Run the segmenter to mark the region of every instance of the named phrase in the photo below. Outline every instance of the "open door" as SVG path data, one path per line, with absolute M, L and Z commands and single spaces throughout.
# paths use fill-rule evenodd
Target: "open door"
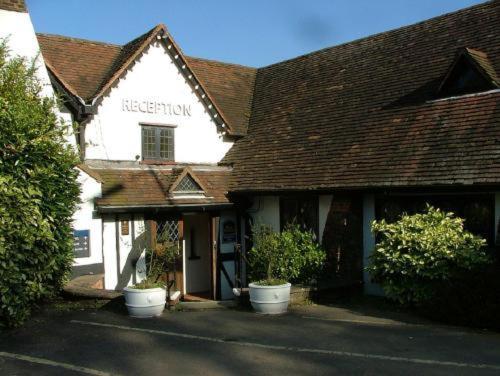
M 175 279 L 175 284 L 176 290 L 180 291 L 182 295 L 184 289 L 183 266 L 183 223 L 182 219 L 165 217 L 156 217 L 148 220 L 148 224 L 150 236 L 150 246 L 154 249 L 158 242 L 162 242 L 167 240 L 173 243 L 177 243 L 181 251 L 180 255 L 181 255 L 173 267 L 173 270 L 169 271 L 167 278 L 170 281 Z
M 216 233 L 216 241 L 217 251 L 216 255 L 217 259 L 217 298 L 221 300 L 234 299 L 233 288 L 235 287 L 236 267 L 236 257 L 235 248 L 238 243 L 238 227 L 236 213 L 226 212 L 222 212 L 220 218 L 217 218 L 215 222 L 218 230 Z

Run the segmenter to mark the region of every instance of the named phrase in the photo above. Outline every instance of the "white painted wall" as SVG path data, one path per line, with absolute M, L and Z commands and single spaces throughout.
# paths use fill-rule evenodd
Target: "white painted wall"
M 105 271 L 104 284 L 104 289 L 112 290 L 116 288 L 118 281 L 118 276 L 119 272 L 117 266 L 118 258 L 116 248 L 116 239 L 115 220 L 114 216 L 105 216 L 101 219 L 103 224 L 102 231 L 103 243 L 102 243 L 104 267 Z
M 102 220 L 94 214 L 94 200 L 101 196 L 101 184 L 92 177 L 78 169 L 79 173 L 78 178 L 78 182 L 81 188 L 81 194 L 80 196 L 81 202 L 73 216 L 73 230 L 90 230 L 90 257 L 74 258 L 74 265 L 78 266 L 98 263 L 102 263 Z
M 121 289 L 125 287 L 141 281 L 145 275 L 143 268 L 144 262 L 144 252 L 146 245 L 146 234 L 145 225 L 142 215 L 124 215 L 115 216 L 103 216 L 103 247 L 105 274 L 105 289 Z M 122 235 L 121 225 L 122 220 L 129 220 L 129 235 Z M 134 266 L 136 261 L 140 266 L 138 272 Z
M 375 214 L 375 198 L 373 194 L 365 194 L 363 197 L 363 267 L 367 266 L 369 261 L 369 257 L 372 253 L 375 247 L 375 237 L 371 229 L 371 223 L 376 219 Z M 383 296 L 384 293 L 380 286 L 370 281 L 370 277 L 367 271 L 363 270 L 364 292 L 369 295 Z
M 266 224 L 271 226 L 275 232 L 280 232 L 280 223 L 279 196 L 257 196 L 252 199 L 254 200 L 252 208 L 248 212 L 254 221 L 254 225 L 262 224 Z
M 186 250 L 185 253 L 185 259 L 186 291 L 188 294 L 192 292 L 200 292 L 209 291 L 211 286 L 210 271 L 211 270 L 210 257 L 209 219 L 208 213 L 198 213 L 196 214 L 187 214 L 183 216 L 184 222 L 184 238 Z M 190 259 L 191 251 L 191 247 L 194 247 L 196 255 L 200 257 L 197 259 Z M 194 229 L 193 240 L 191 235 Z
M 255 224 L 261 223 L 270 225 L 274 231 L 280 231 L 280 217 L 279 196 L 255 196 L 252 208 L 248 211 L 253 219 Z M 333 195 L 319 195 L 318 200 L 318 209 L 319 241 L 321 241 Z
M 327 218 L 330 208 L 333 197 L 333 195 L 321 195 L 319 196 L 318 205 L 318 212 L 319 218 L 318 222 L 319 226 L 319 239 L 318 239 L 320 243 L 322 242 L 323 234 L 325 227 Z
M 0 38 L 8 38 L 8 45 L 12 57 L 17 56 L 25 57 L 29 60 L 36 59 L 35 63 L 37 68 L 37 75 L 43 85 L 42 95 L 47 96 L 53 96 L 53 91 L 47 71 L 41 55 L 37 39 L 30 17 L 28 13 L 3 10 L 0 9 Z
M 202 104 L 172 60 L 165 47 L 159 41 L 148 47 L 142 56 L 110 92 L 104 97 L 97 110 L 98 112 L 86 126 L 86 159 L 135 160 L 137 155 L 141 159 L 141 123 L 155 123 L 175 125 L 175 162 L 208 163 L 218 163 L 233 144 L 222 140 L 222 135 L 217 132 L 217 128 Z M 143 111 L 123 111 L 123 99 L 130 99 L 186 105 L 191 107 L 191 116 L 157 113 L 149 113 L 147 108 L 143 106 Z
M 64 105 L 60 105 L 58 111 L 58 115 L 61 122 L 63 124 L 67 127 L 65 135 L 65 139 L 68 144 L 72 146 L 74 150 L 78 152 L 79 149 L 77 144 L 76 137 L 73 130 L 73 124 L 74 120 L 72 115 L 68 108 Z

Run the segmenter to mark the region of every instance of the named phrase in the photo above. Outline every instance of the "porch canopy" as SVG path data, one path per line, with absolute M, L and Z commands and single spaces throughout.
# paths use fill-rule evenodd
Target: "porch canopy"
M 98 212 L 103 213 L 117 212 L 172 211 L 199 211 L 218 210 L 233 207 L 227 197 L 227 187 L 230 168 L 225 167 L 213 166 L 146 165 L 111 167 L 109 166 L 91 166 L 92 171 L 98 174 L 102 182 L 102 196 L 96 199 L 96 207 Z

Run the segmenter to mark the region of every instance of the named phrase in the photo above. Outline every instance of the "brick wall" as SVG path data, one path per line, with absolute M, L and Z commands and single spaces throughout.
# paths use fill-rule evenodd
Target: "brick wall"
M 24 0 L 0 0 L 0 9 L 4 10 L 22 12 L 27 12 L 27 9 Z

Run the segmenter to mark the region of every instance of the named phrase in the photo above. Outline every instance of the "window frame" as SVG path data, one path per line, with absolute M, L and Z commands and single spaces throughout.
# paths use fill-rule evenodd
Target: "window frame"
M 312 231 L 318 239 L 319 235 L 319 195 L 305 195 L 279 196 L 280 232 L 284 229 L 288 222 L 285 221 L 285 205 L 290 204 L 293 200 L 297 209 L 304 205 L 308 200 L 313 206 L 313 212 L 309 215 L 313 222 L 308 230 L 312 230 Z M 302 228 L 305 223 L 304 220 L 302 223 L 298 223 Z
M 141 149 L 142 161 L 149 162 L 175 162 L 175 130 L 176 126 L 168 124 L 144 123 L 140 123 L 141 129 Z M 149 155 L 149 151 L 146 153 L 145 140 L 145 130 L 153 130 L 154 132 L 153 141 L 154 139 L 154 156 Z M 161 133 L 166 130 L 170 133 L 170 137 L 168 136 L 165 138 L 171 138 L 171 143 L 166 143 L 168 149 L 169 146 L 172 148 L 167 150 L 167 157 L 162 157 L 161 142 L 162 137 Z

